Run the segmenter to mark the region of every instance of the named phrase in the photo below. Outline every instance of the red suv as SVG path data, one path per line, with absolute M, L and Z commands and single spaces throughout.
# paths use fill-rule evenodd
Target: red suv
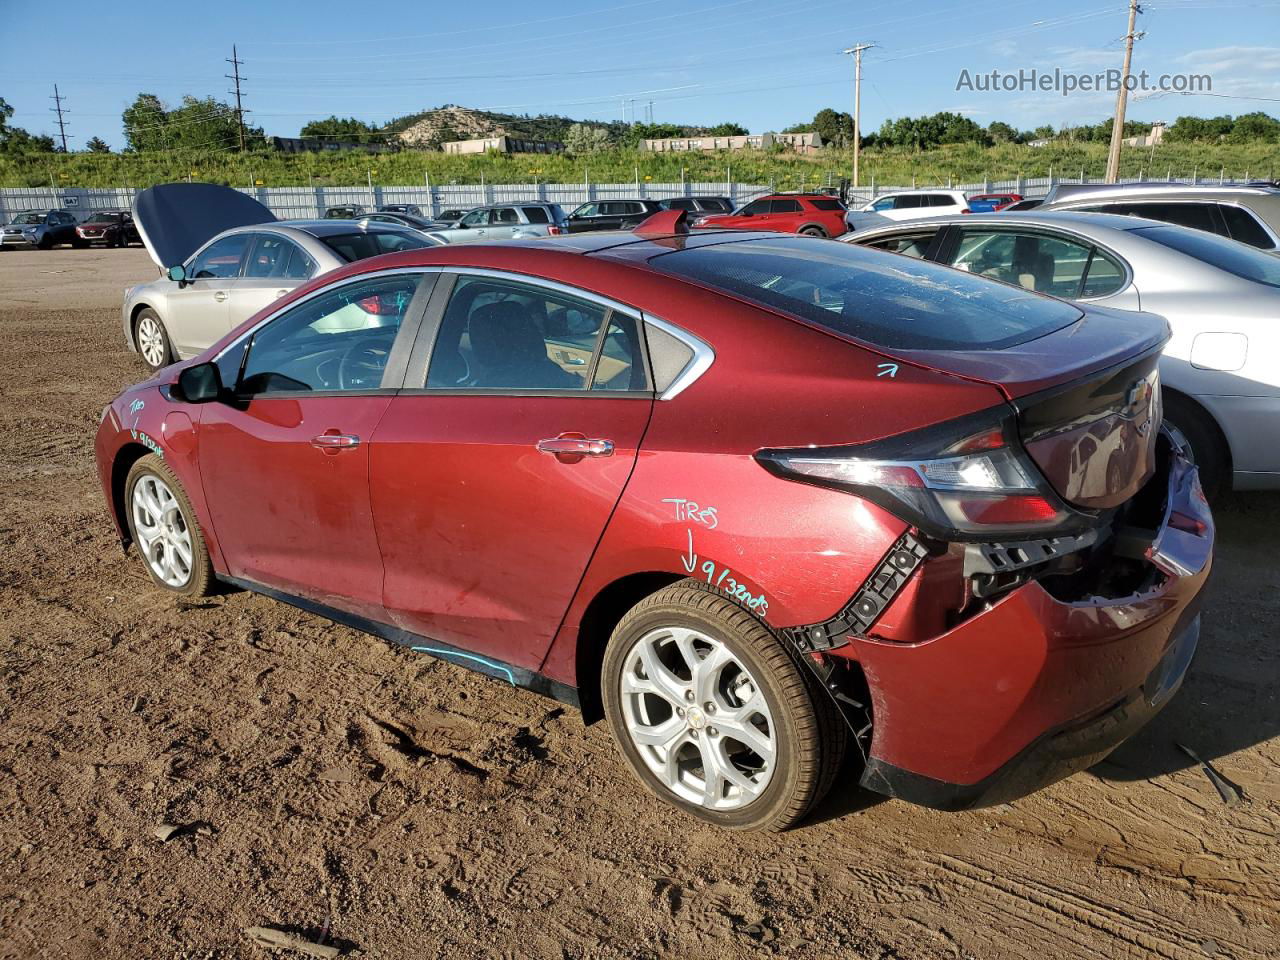
M 764 230 L 824 237 L 837 237 L 848 230 L 845 220 L 846 206 L 837 198 L 821 194 L 774 194 L 753 200 L 732 214 L 704 216 L 694 221 L 694 226 L 721 229 Z
M 1071 304 L 934 264 L 860 247 L 764 233 L 680 232 L 677 211 L 655 216 L 639 232 L 427 248 L 360 261 L 307 283 L 238 327 L 203 354 L 126 391 L 103 411 L 95 445 L 101 484 L 124 545 L 134 544 L 153 582 L 176 595 L 203 595 L 217 579 L 285 601 L 398 644 L 581 706 L 588 721 L 605 716 L 623 757 L 643 786 L 677 807 L 729 828 L 783 827 L 803 816 L 830 786 L 850 740 L 866 760 L 861 782 L 873 790 L 945 809 L 1009 799 L 1093 763 L 1150 718 L 1178 688 L 1197 644 L 1199 595 L 1209 573 L 1215 529 L 1192 466 L 1162 431 L 1157 356 L 1170 333 L 1159 317 Z

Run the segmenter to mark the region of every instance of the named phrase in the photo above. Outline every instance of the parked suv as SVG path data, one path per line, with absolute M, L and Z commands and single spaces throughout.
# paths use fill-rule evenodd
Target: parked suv
M 76 235 L 89 244 L 101 242 L 110 247 L 122 247 L 134 243 L 142 243 L 131 214 L 125 211 L 103 211 L 95 213 L 76 227 Z
M 323 219 L 358 219 L 364 216 L 367 212 L 364 206 L 357 204 L 343 204 L 329 207 L 325 210 Z
M 846 207 L 839 199 L 823 194 L 772 194 L 751 201 L 732 214 L 704 216 L 694 221 L 694 226 L 702 228 L 762 230 L 822 237 L 834 237 L 843 234 L 846 229 L 844 218 Z
M 533 202 L 484 206 L 472 209 L 455 224 L 437 227 L 436 233 L 451 244 L 554 235 L 567 232 L 565 215 L 559 205 Z
M 1168 222 L 1225 236 L 1264 250 L 1275 251 L 1280 245 L 1280 191 L 1266 187 L 1218 187 L 1156 183 L 1152 184 L 1085 185 L 1057 185 L 1040 209 L 1121 214 Z
M 221 581 L 286 601 L 397 644 L 581 706 L 588 721 L 604 717 L 637 783 L 675 807 L 729 829 L 782 828 L 804 816 L 833 784 L 851 739 L 868 789 L 945 809 L 1006 801 L 1096 762 L 1162 708 L 1179 688 L 1197 645 L 1200 593 L 1210 572 L 1214 527 L 1193 467 L 1162 432 L 1156 363 L 1169 331 L 1161 317 L 1078 306 L 936 264 L 808 237 L 678 229 L 680 214 L 664 212 L 636 233 L 421 249 L 352 265 L 310 282 L 220 338 L 207 352 L 122 393 L 103 411 L 96 439 L 97 468 L 110 517 L 158 589 L 191 598 Z
M 78 247 L 85 246 L 87 242 L 76 234 L 76 219 L 71 213 L 60 210 L 37 211 L 33 210 L 17 214 L 10 224 L 0 229 L 0 247 L 35 247 L 43 251 L 61 243 Z
M 709 215 L 727 214 L 733 212 L 734 208 L 732 200 L 728 197 L 718 196 L 694 196 L 667 199 L 660 201 L 660 206 L 667 210 L 684 210 L 693 218 Z
M 906 220 L 948 214 L 959 214 L 969 209 L 967 197 L 963 191 L 947 189 L 929 189 L 896 192 L 882 195 L 851 212 L 850 229 L 857 229 L 859 225 L 853 222 L 852 215 L 873 213 L 891 220 Z
M 632 229 L 652 214 L 659 212 L 663 209 L 657 201 L 646 199 L 628 200 L 599 200 L 582 204 L 569 215 L 566 222 L 567 232 L 574 233 L 607 230 Z
M 415 204 L 388 204 L 379 207 L 377 212 L 384 213 L 397 213 L 406 214 L 421 219 L 425 219 L 419 206 Z

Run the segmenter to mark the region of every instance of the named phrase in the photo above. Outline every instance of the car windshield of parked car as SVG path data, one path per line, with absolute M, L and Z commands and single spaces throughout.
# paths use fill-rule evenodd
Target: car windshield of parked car
M 38 224 L 45 223 L 47 215 L 43 213 L 23 213 L 15 217 L 12 222 L 14 224 Z
M 1134 230 L 1136 234 L 1204 262 L 1241 278 L 1272 287 L 1280 287 L 1280 257 L 1256 249 L 1243 243 L 1203 231 L 1176 227 L 1147 227 Z
M 383 254 L 432 246 L 431 242 L 417 235 L 406 232 L 374 232 L 343 234 L 319 238 L 322 242 L 346 262 L 352 262 Z
M 803 237 L 719 243 L 657 256 L 651 262 L 654 266 L 796 316 L 826 329 L 882 347 L 906 349 L 999 349 L 1028 341 L 1070 325 L 1083 315 L 1070 304 L 935 264 L 839 243 L 816 244 Z
M 109 223 L 114 223 L 119 219 L 119 215 L 110 213 L 96 213 L 83 222 L 88 224 Z

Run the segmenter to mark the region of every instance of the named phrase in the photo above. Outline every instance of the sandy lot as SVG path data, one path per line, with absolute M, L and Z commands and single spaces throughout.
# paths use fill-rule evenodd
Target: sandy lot
M 603 724 L 584 729 L 574 711 L 252 595 L 233 592 L 189 605 L 151 588 L 136 557 L 121 557 L 93 473 L 91 440 L 102 405 L 145 370 L 123 347 L 117 314 L 123 285 L 156 275 L 143 251 L 0 252 L 0 848 L 0 958 L 267 957 L 242 931 L 259 923 L 285 927 L 367 957 L 720 957 L 1227 958 L 1280 956 L 1280 644 L 1277 640 L 1280 495 L 1235 496 L 1219 508 L 1220 557 L 1204 615 L 1202 647 L 1187 685 L 1155 724 L 1098 768 L 1010 806 L 944 815 L 858 793 L 847 777 L 813 819 L 785 835 L 726 835 L 652 803 L 621 766 Z M 1246 800 L 1230 807 L 1175 744 L 1187 744 L 1245 791 Z M 182 828 L 163 843 L 154 831 L 165 822 Z

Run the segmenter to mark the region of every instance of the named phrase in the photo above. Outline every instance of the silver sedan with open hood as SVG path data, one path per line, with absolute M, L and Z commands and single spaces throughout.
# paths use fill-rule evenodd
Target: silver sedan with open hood
M 178 183 L 149 188 L 136 197 L 133 216 L 146 248 L 163 275 L 157 280 L 126 289 L 122 312 L 123 331 L 127 343 L 153 370 L 200 353 L 236 326 L 307 280 L 356 260 L 440 243 L 428 236 L 402 226 L 346 220 L 280 221 L 258 201 L 236 190 L 215 185 Z

